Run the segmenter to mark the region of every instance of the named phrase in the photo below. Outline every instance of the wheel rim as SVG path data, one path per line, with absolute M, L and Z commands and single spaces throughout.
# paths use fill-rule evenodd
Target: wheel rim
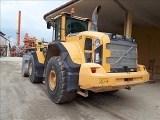
M 49 86 L 51 90 L 54 90 L 56 86 L 56 75 L 54 71 L 52 69 L 50 72 L 49 82 Z
M 29 68 L 29 73 L 31 76 L 32 72 L 32 63 L 30 63 Z

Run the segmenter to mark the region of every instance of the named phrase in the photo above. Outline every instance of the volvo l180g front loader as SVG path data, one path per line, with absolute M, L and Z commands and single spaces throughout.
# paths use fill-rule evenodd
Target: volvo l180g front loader
M 54 103 L 62 103 L 70 101 L 75 98 L 77 93 L 86 97 L 88 96 L 88 91 L 99 92 L 108 92 L 106 91 L 115 92 L 121 89 L 129 89 L 133 86 L 143 83 L 147 82 L 149 79 L 149 75 L 146 70 L 145 66 L 137 64 L 137 46 L 135 38 L 128 38 L 124 36 L 111 33 L 98 32 L 97 22 L 98 14 L 102 6 L 97 6 L 93 13 L 92 19 L 75 16 L 71 13 L 62 12 L 60 15 L 54 16 L 51 14 L 46 14 L 44 17 L 47 23 L 47 28 L 53 28 L 53 41 L 48 44 L 47 48 L 41 48 L 36 51 L 32 51 L 30 56 L 29 63 L 29 78 L 32 83 L 42 82 L 42 80 L 45 80 L 49 97 Z

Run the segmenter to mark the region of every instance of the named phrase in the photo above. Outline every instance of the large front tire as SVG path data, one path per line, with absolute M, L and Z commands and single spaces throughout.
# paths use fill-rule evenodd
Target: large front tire
M 33 57 L 31 54 L 29 61 L 29 76 L 30 82 L 35 83 L 42 83 L 43 79 L 43 77 L 37 77 L 36 74 L 36 70 L 34 66 L 35 66 L 35 62 Z
M 47 87 L 48 94 L 50 99 L 55 103 L 61 103 L 68 102 L 72 100 L 76 97 L 77 91 L 75 90 L 69 91 L 68 93 L 67 88 L 66 71 L 62 57 L 58 56 L 59 57 L 52 57 L 48 62 L 46 70 L 46 77 L 45 79 Z

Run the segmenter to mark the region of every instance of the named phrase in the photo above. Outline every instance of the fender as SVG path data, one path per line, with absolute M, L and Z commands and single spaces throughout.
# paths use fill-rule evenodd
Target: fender
M 84 62 L 84 55 L 82 55 L 82 53 L 78 44 L 76 43 L 67 43 L 56 41 L 57 42 L 53 42 L 48 45 L 48 50 L 46 55 L 45 64 L 45 68 L 46 66 L 48 61 L 51 57 L 55 56 L 59 56 L 61 55 L 64 61 L 64 63 L 67 73 L 66 72 L 67 86 L 67 91 L 75 90 L 76 88 L 78 91 L 79 87 L 78 83 L 79 79 L 79 73 L 81 64 Z
M 34 63 L 34 67 L 36 70 L 36 76 L 39 77 L 43 77 L 44 68 L 44 64 L 40 63 L 38 60 L 37 53 L 34 51 L 30 53 L 32 54 L 31 58 L 33 55 Z
M 38 68 L 44 68 L 44 64 L 40 63 L 38 60 L 37 53 L 35 51 L 30 53 L 32 54 L 32 55 L 34 59 L 34 64 L 35 62 L 34 66 L 35 65 L 34 67 L 37 69 Z

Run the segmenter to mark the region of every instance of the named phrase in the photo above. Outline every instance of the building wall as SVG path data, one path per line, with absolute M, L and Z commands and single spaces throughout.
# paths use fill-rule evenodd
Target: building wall
M 133 28 L 132 32 L 132 36 L 135 38 L 136 38 L 137 43 L 138 57 L 138 64 L 141 64 L 146 66 L 147 70 L 150 74 L 150 75 L 152 79 L 152 70 L 148 68 L 151 68 L 149 61 L 154 59 L 155 60 L 154 65 L 154 72 L 153 72 L 154 74 L 156 70 L 156 66 L 160 66 L 160 29 L 159 29 L 155 27 L 142 27 L 144 28 L 140 27 L 142 28 Z M 159 74 L 156 75 L 156 78 L 159 79 L 160 79 L 160 67 L 159 70 Z M 123 36 L 123 31 L 119 31 L 117 32 L 114 33 L 122 34 Z
M 9 55 L 9 41 L 4 38 L 5 37 L 0 36 L 0 46 L 7 45 L 7 50 L 6 53 L 8 57 Z
M 8 45 L 8 42 L 4 37 L 0 36 L 0 45 Z
M 150 28 L 145 27 L 147 28 L 133 28 L 133 31 L 132 36 L 134 36 L 135 37 L 137 41 L 138 55 L 138 63 L 141 64 L 145 65 L 148 71 L 149 72 L 150 72 L 151 79 L 154 79 L 152 78 L 156 70 L 156 66 L 160 66 L 160 29 L 152 27 L 153 28 L 149 27 Z M 153 60 L 155 60 L 153 69 L 154 71 L 153 70 L 153 74 L 152 76 L 151 64 L 148 62 L 151 60 L 155 59 Z M 156 75 L 156 78 L 159 79 L 160 79 L 160 67 L 159 70 L 159 74 Z
M 155 66 L 160 66 L 160 29 L 156 28 L 133 28 L 132 35 L 133 36 L 135 37 L 137 41 L 138 55 L 138 63 L 141 64 L 145 65 L 148 69 L 149 65 L 149 61 L 155 59 Z

